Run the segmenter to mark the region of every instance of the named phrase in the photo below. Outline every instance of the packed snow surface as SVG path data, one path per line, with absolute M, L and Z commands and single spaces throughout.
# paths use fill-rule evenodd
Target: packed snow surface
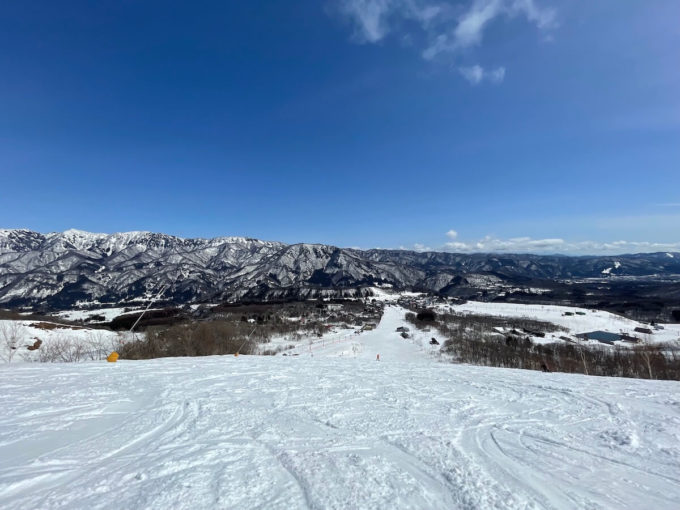
M 0 507 L 4 509 L 227 509 L 519 509 L 680 509 L 680 383 L 592 377 L 436 363 L 394 361 L 385 353 L 381 362 L 360 358 L 233 356 L 71 364 L 23 364 L 0 367 Z
M 311 338 L 308 342 L 303 341 L 285 354 L 294 356 L 327 357 L 347 357 L 371 360 L 377 360 L 379 355 L 381 360 L 416 362 L 431 362 L 433 357 L 437 355 L 440 345 L 434 346 L 429 345 L 430 339 L 439 335 L 434 332 L 421 332 L 405 321 L 404 317 L 407 310 L 397 306 L 387 306 L 375 330 L 360 332 L 352 330 L 340 330 L 333 334 L 329 334 L 320 339 Z M 409 328 L 409 338 L 404 340 L 396 330 L 399 326 Z

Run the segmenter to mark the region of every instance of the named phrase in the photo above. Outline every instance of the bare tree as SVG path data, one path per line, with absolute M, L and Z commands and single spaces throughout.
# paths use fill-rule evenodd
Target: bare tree
M 588 373 L 586 357 L 586 354 L 583 347 L 579 345 L 578 351 L 583 364 L 584 373 L 585 375 L 589 375 Z
M 654 379 L 652 367 L 652 354 L 648 348 L 640 348 L 636 351 L 641 357 L 648 372 L 649 379 Z
M 56 335 L 49 340 L 38 352 L 38 360 L 41 362 L 78 362 L 87 359 L 88 354 L 87 345 L 85 342 L 62 335 Z
M 19 347 L 19 342 L 21 338 L 21 326 L 19 322 L 15 321 L 4 320 L 0 322 L 0 359 L 10 364 Z

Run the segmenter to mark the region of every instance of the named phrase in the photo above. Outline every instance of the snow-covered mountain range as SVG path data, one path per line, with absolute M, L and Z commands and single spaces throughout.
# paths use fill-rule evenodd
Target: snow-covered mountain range
M 4 306 L 27 306 L 58 309 L 70 308 L 85 303 L 124 303 L 148 298 L 165 287 L 164 298 L 177 303 L 284 299 L 350 295 L 367 286 L 386 283 L 400 289 L 417 289 L 454 294 L 461 288 L 486 288 L 500 283 L 512 285 L 559 279 L 680 274 L 680 253 L 577 257 L 532 255 L 463 254 L 398 250 L 357 250 L 317 244 L 287 244 L 240 237 L 222 237 L 210 239 L 186 239 L 164 234 L 141 232 L 98 234 L 75 230 L 46 234 L 20 229 L 0 229 L 0 303 Z

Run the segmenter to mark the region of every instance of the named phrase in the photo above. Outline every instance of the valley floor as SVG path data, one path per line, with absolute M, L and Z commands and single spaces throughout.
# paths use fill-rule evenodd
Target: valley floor
M 4 509 L 160 509 L 177 508 L 282 509 L 369 508 L 486 509 L 518 508 L 573 509 L 680 509 L 680 382 L 601 378 L 427 362 L 416 346 L 403 343 L 392 351 L 374 343 L 389 340 L 366 337 L 363 346 L 366 357 L 311 356 L 238 356 L 65 364 L 24 364 L 0 367 L 0 506 Z M 384 361 L 374 362 L 373 347 L 382 349 Z M 403 349 L 413 349 L 414 364 Z

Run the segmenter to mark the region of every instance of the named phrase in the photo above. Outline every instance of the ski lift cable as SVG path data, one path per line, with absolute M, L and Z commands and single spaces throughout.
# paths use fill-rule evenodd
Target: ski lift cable
M 128 332 L 130 334 L 131 332 L 133 336 L 136 340 L 136 336 L 134 334 L 134 329 L 141 320 L 145 314 L 150 308 L 154 302 L 156 302 L 166 289 L 176 284 L 179 279 L 180 275 L 179 273 L 173 283 L 164 285 L 148 304 L 137 319 L 133 324 Z M 115 350 L 107 357 L 107 361 L 113 361 L 115 362 L 118 358 L 118 354 Z
M 136 336 L 134 335 L 133 331 L 144 315 L 149 309 L 152 305 L 161 295 L 166 289 L 170 285 L 164 285 L 161 289 L 156 295 L 149 303 L 134 323 L 128 332 L 128 333 L 132 333 L 134 339 L 136 340 Z M 119 356 L 115 350 L 111 352 L 107 358 L 107 361 L 116 362 Z
M 181 274 L 181 270 L 177 275 L 175 279 L 172 283 L 164 285 L 156 295 L 152 299 L 147 306 L 140 315 L 130 329 L 128 333 L 132 333 L 134 329 L 140 321 L 146 312 L 149 310 L 153 303 L 157 301 L 159 297 L 163 294 L 164 291 L 177 283 L 182 273 Z
M 140 321 L 144 315 L 150 308 L 152 305 L 161 295 L 168 287 L 168 285 L 164 285 L 161 289 L 151 301 L 149 302 L 147 306 L 140 315 L 129 330 L 129 333 L 132 333 L 134 329 Z
M 256 326 L 255 326 L 250 333 L 249 333 L 244 341 L 236 352 L 236 355 L 238 355 L 245 344 L 250 340 L 250 336 L 254 333 L 257 328 Z

